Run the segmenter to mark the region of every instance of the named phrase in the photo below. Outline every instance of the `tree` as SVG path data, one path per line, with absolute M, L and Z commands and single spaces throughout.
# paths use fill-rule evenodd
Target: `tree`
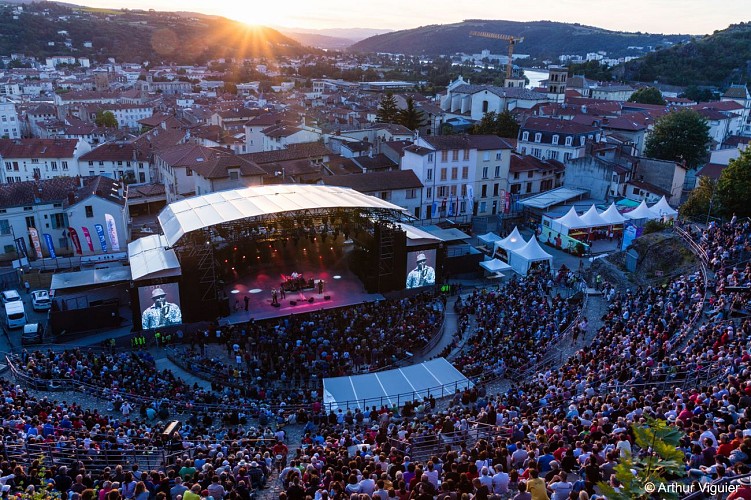
M 376 121 L 384 123 L 396 123 L 399 111 L 396 101 L 392 93 L 388 93 L 383 96 L 378 107 L 378 111 L 376 115 Z
M 707 176 L 702 176 L 698 178 L 698 184 L 691 192 L 686 202 L 681 205 L 680 210 L 681 216 L 695 217 L 707 215 L 710 210 L 710 205 L 715 195 L 717 183 Z
M 492 112 L 486 113 L 480 121 L 474 125 L 470 131 L 471 134 L 484 135 L 492 134 L 507 138 L 516 138 L 520 127 L 514 116 L 510 111 L 506 110 L 499 114 Z
M 645 153 L 648 157 L 671 161 L 684 162 L 688 168 L 694 168 L 701 164 L 705 161 L 711 140 L 709 133 L 709 126 L 704 118 L 696 111 L 689 109 L 683 109 L 669 113 L 657 120 L 651 133 L 646 143 Z
M 665 105 L 666 102 L 661 93 L 656 87 L 644 87 L 635 91 L 628 100 L 628 102 L 632 102 L 646 104 Z
M 600 490 L 610 500 L 627 500 L 651 498 L 652 493 L 656 493 L 659 498 L 679 498 L 679 493 L 672 493 L 665 487 L 669 479 L 679 478 L 685 476 L 684 453 L 678 447 L 683 435 L 677 428 L 670 426 L 663 420 L 647 419 L 647 425 L 632 425 L 632 430 L 641 453 L 635 453 L 629 456 L 623 457 L 615 468 L 616 479 L 621 483 L 621 488 L 617 491 L 605 482 L 598 483 Z
M 700 88 L 695 85 L 689 85 L 684 92 L 680 97 L 684 97 L 696 102 L 707 102 L 715 99 L 715 95 L 710 89 L 706 88 Z
M 737 159 L 731 160 L 728 166 L 723 170 L 717 183 L 717 196 L 722 214 L 726 217 L 730 217 L 733 215 L 740 217 L 751 216 L 751 204 L 749 204 L 749 193 L 751 193 L 751 148 L 746 148 Z
M 412 97 L 408 97 L 406 101 L 406 108 L 398 111 L 397 116 L 397 123 L 398 123 L 413 131 L 425 126 L 428 122 L 425 118 L 424 113 L 416 108 L 414 101 Z
M 100 127 L 117 128 L 118 124 L 117 120 L 114 115 L 111 111 L 97 111 L 95 120 L 95 124 Z

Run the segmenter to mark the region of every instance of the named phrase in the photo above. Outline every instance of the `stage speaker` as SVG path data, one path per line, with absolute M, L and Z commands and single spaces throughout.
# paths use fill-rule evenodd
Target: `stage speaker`
M 295 306 L 297 305 L 297 301 L 295 300 L 291 300 L 290 303 L 291 306 Z
M 226 298 L 219 299 L 219 315 L 223 317 L 226 317 L 230 315 L 229 297 L 224 297 Z
M 314 297 L 309 297 L 308 300 L 309 303 L 313 303 L 314 301 Z
M 329 295 L 325 295 L 324 298 L 326 300 L 331 300 L 331 296 Z

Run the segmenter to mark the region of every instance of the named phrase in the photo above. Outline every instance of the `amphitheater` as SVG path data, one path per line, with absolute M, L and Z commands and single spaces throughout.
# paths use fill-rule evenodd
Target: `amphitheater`
M 104 347 L 51 346 L 6 354 L 8 369 L 0 383 L 3 399 L 2 493 L 33 498 L 265 498 L 413 498 L 623 498 L 608 491 L 626 491 L 615 467 L 636 457 L 644 459 L 659 448 L 638 446 L 637 431 L 659 419 L 675 432 L 681 474 L 661 474 L 660 482 L 680 484 L 685 497 L 701 498 L 700 484 L 712 484 L 721 499 L 736 489 L 735 498 L 751 498 L 751 400 L 750 349 L 751 221 L 743 220 L 721 225 L 676 227 L 669 230 L 696 258 L 697 266 L 681 274 L 666 273 L 648 284 L 632 287 L 567 271 L 516 278 L 501 284 L 456 287 L 450 296 L 432 294 L 197 331 L 166 344 L 127 349 Z M 398 370 L 434 358 L 446 358 L 470 383 L 465 386 L 444 385 L 418 391 L 405 386 L 396 396 L 348 401 L 334 405 L 324 403 L 323 379 Z M 156 362 L 166 355 L 169 366 Z

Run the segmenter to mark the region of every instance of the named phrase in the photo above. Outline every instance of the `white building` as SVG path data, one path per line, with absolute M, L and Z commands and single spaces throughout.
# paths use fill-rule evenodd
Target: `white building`
M 499 87 L 488 85 L 470 85 L 460 77 L 449 84 L 446 94 L 440 97 L 440 106 L 443 111 L 456 116 L 463 116 L 479 121 L 487 113 L 492 111 L 497 113 L 518 108 L 529 109 L 540 103 L 549 102 L 548 95 L 522 88 Z
M 423 185 L 412 170 L 376 172 L 357 174 L 351 174 L 327 176 L 323 177 L 322 184 L 330 186 L 348 187 L 358 191 L 387 201 L 406 209 L 413 215 L 418 216 L 423 200 Z
M 153 166 L 148 153 L 140 149 L 137 142 L 109 142 L 101 145 L 82 155 L 79 159 L 79 170 L 82 175 L 94 176 L 100 175 L 126 183 L 150 183 Z
M 0 160 L 3 166 L 2 173 L 2 183 L 7 183 L 49 179 L 57 177 L 74 177 L 79 175 L 78 157 L 91 150 L 91 146 L 83 140 L 65 139 L 0 139 Z
M 21 137 L 21 124 L 16 109 L 15 103 L 4 98 L 0 97 L 0 138 L 17 139 Z
M 585 153 L 585 145 L 587 141 L 600 142 L 601 130 L 599 126 L 581 124 L 574 121 L 540 117 L 529 117 L 520 128 L 517 145 L 517 152 L 523 155 L 529 155 L 542 159 L 550 159 L 564 162 L 570 159 L 583 157 Z

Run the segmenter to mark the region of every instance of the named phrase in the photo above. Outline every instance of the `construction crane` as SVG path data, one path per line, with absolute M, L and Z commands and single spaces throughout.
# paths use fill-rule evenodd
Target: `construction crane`
M 512 77 L 513 63 L 513 58 L 514 46 L 519 43 L 523 42 L 524 37 L 517 37 L 510 35 L 487 32 L 472 31 L 468 34 L 472 36 L 508 41 L 508 62 L 506 66 L 505 78 L 508 79 Z

